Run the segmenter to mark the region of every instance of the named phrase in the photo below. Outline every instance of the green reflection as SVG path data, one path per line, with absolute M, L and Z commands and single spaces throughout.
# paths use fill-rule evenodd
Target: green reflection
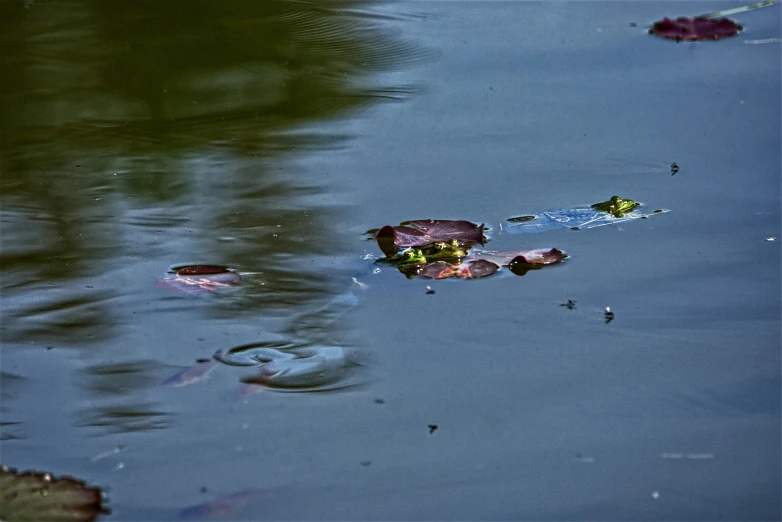
M 349 135 L 315 129 L 312 123 L 343 116 L 379 100 L 403 99 L 414 91 L 408 86 L 374 85 L 370 75 L 421 59 L 420 50 L 390 34 L 379 18 L 359 9 L 365 2 L 326 0 L 317 1 L 127 2 L 34 0 L 0 3 L 0 34 L 5 55 L 0 64 L 0 199 L 3 211 L 1 268 L 6 311 L 15 320 L 2 333 L 12 341 L 50 340 L 79 342 L 111 336 L 117 320 L 108 313 L 108 303 L 128 306 L 124 300 L 108 300 L 105 293 L 91 291 L 94 285 L 121 297 L 133 287 L 134 276 L 125 271 L 140 262 L 160 259 L 162 267 L 196 257 L 260 273 L 261 283 L 233 302 L 233 309 L 264 308 L 303 304 L 325 291 L 324 258 L 339 250 L 339 238 L 328 233 L 339 212 L 314 200 L 327 188 L 303 182 L 295 169 L 282 168 L 287 155 L 344 147 Z M 80 306 L 68 304 L 69 313 L 48 313 L 50 319 L 40 321 L 38 312 L 75 300 Z M 44 297 L 53 286 L 58 295 L 53 302 Z

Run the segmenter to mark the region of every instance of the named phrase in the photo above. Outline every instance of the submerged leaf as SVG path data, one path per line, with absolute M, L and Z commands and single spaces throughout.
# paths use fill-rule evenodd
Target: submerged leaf
M 559 228 L 584 229 L 620 223 L 637 219 L 644 219 L 654 215 L 669 212 L 668 210 L 655 210 L 651 212 L 642 211 L 642 205 L 632 200 L 614 196 L 607 201 L 583 207 L 553 210 L 534 215 L 528 215 L 507 219 L 508 223 L 504 230 L 509 233 L 537 233 Z
M 218 289 L 240 284 L 241 280 L 240 275 L 226 267 L 215 265 L 193 265 L 173 268 L 174 277 L 158 278 L 156 281 L 157 285 L 161 287 L 180 291 L 191 294 L 195 294 L 214 291 Z
M 693 18 L 681 17 L 674 20 L 666 17 L 656 22 L 648 32 L 662 38 L 680 41 L 717 40 L 723 38 L 734 36 L 742 30 L 741 26 L 727 18 L 712 19 L 704 17 L 697 17 Z
M 69 477 L 56 478 L 48 473 L 33 471 L 20 473 L 13 469 L 3 466 L 0 469 L 0 520 L 7 522 L 22 521 L 75 522 L 96 520 L 99 515 L 111 513 L 103 505 L 103 494 L 100 489 L 87 487 L 83 481 Z

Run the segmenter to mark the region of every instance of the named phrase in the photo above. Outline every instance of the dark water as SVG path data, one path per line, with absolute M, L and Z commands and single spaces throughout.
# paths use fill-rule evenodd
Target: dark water
M 780 517 L 780 14 L 778 6 L 736 16 L 746 31 L 728 41 L 679 44 L 645 35 L 645 27 L 663 16 L 693 15 L 734 5 L 707 3 L 316 2 L 7 2 L 0 3 L 0 152 L 2 307 L 2 464 L 77 476 L 108 489 L 114 519 L 538 519 L 770 520 Z M 347 387 L 321 393 L 242 393 L 247 370 L 222 365 L 191 386 L 163 387 L 165 379 L 220 350 L 278 338 L 294 318 L 317 309 L 352 285 L 352 276 L 370 286 L 358 292 L 360 305 L 322 334 L 359 358 L 361 373 Z M 428 217 L 472 220 L 492 226 L 492 249 L 559 247 L 571 256 L 558 267 L 476 281 L 410 281 L 388 267 L 372 274 L 376 246 L 361 237 L 368 228 Z M 603 201 L 616 193 L 672 212 L 617 227 L 506 236 L 497 225 L 511 216 Z M 241 286 L 196 297 L 156 286 L 170 266 L 187 263 L 226 264 L 245 274 Z M 606 305 L 616 313 L 610 325 L 602 319 Z

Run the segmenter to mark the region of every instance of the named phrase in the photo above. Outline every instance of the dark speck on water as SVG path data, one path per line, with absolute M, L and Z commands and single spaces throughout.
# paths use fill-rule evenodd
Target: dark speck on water
M 558 306 L 565 307 L 572 310 L 576 308 L 576 302 L 577 301 L 568 299 L 566 303 L 562 303 Z

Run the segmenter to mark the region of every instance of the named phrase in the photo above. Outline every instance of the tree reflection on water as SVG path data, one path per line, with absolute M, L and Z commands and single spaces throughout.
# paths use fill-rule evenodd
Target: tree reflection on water
M 5 53 L 0 65 L 0 195 L 2 227 L 2 336 L 4 344 L 94 347 L 103 350 L 129 343 L 123 336 L 131 327 L 148 328 L 139 317 L 149 312 L 182 312 L 166 304 L 177 298 L 155 288 L 154 281 L 171 264 L 193 261 L 224 264 L 254 274 L 231 298 L 212 302 L 208 313 L 240 320 L 304 308 L 329 290 L 341 240 L 333 225 L 344 210 L 328 202 L 327 186 L 289 159 L 303 160 L 316 151 L 344 149 L 350 136 L 333 128 L 315 130 L 314 123 L 344 117 L 379 100 L 405 99 L 415 91 L 411 86 L 374 84 L 371 75 L 422 59 L 421 50 L 395 36 L 382 19 L 368 11 L 364 2 L 346 0 L 191 2 L 105 2 L 97 0 L 35 1 L 0 3 L 0 39 Z M 110 401 L 82 413 L 80 422 L 92 425 L 115 424 L 108 412 L 124 408 Z
M 26 340 L 44 330 L 72 327 L 54 337 L 60 342 L 76 341 L 77 331 L 94 340 L 112 335 L 109 293 L 86 289 L 87 281 L 134 261 L 205 254 L 235 266 L 264 271 L 263 303 L 246 301 L 240 306 L 266 307 L 306 300 L 324 278 L 307 258 L 336 252 L 338 237 L 322 241 L 336 210 L 312 203 L 324 189 L 283 165 L 281 158 L 314 150 L 343 147 L 348 136 L 315 132 L 306 126 L 314 121 L 337 117 L 382 99 L 407 97 L 410 87 L 366 85 L 368 74 L 421 58 L 416 48 L 391 36 L 376 18 L 337 7 L 361 8 L 362 2 L 326 1 L 310 3 L 284 1 L 180 2 L 109 2 L 78 0 L 67 2 L 5 2 L 0 9 L 0 25 L 7 50 L 0 66 L 3 88 L 0 109 L 0 159 L 3 216 L 1 265 L 6 303 L 2 330 L 7 340 Z

